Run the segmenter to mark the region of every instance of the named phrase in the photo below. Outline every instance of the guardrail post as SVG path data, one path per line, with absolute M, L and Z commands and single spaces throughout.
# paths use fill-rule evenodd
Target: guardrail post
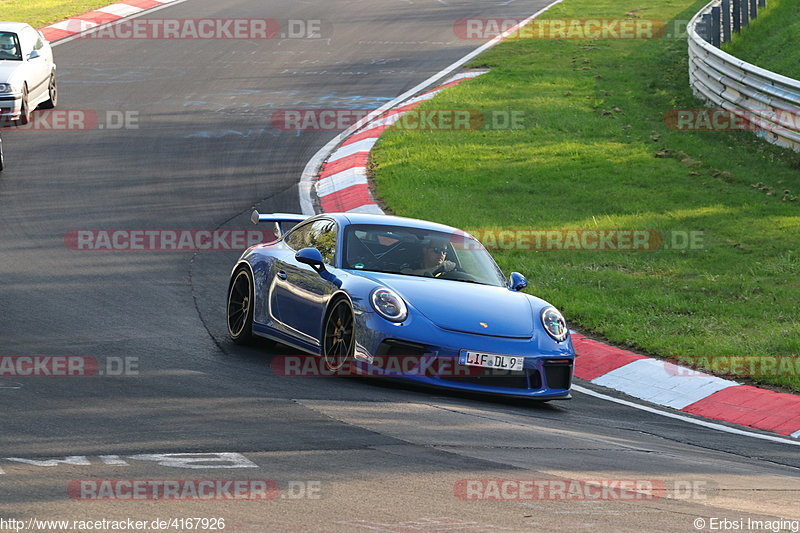
M 722 32 L 723 30 L 722 41 L 725 42 L 729 42 L 731 39 L 731 0 L 722 0 L 721 6 L 722 10 Z
M 757 18 L 758 14 L 758 7 L 757 0 L 749 0 L 750 2 L 750 20 L 753 20 Z
M 712 7 L 711 16 L 711 29 L 710 27 L 711 35 L 711 44 L 716 47 L 719 48 L 721 44 L 720 39 L 721 34 L 720 31 L 720 26 L 721 10 L 719 6 L 714 6 L 716 7 Z
M 711 13 L 705 13 L 701 18 L 702 27 L 700 32 L 704 40 L 710 42 L 711 17 Z
M 733 26 L 732 30 L 736 33 L 740 32 L 741 28 L 741 6 L 742 0 L 733 0 L 733 11 L 732 16 L 733 22 Z
M 750 0 L 742 0 L 741 3 L 741 27 L 743 28 L 749 26 L 749 11 L 750 13 L 749 6 Z

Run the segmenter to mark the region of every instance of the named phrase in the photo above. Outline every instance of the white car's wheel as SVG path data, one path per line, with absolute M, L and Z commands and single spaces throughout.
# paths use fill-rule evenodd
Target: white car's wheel
M 28 89 L 25 85 L 23 92 L 21 104 L 20 116 L 17 120 L 17 125 L 27 125 L 30 121 L 31 116 L 31 112 L 29 104 L 29 98 Z
M 52 109 L 57 106 L 58 92 L 56 77 L 54 73 L 50 77 L 48 89 L 49 99 L 38 106 L 42 109 Z

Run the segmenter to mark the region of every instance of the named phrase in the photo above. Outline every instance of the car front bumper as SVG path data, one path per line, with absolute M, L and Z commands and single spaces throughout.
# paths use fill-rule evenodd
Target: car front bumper
M 445 330 L 420 317 L 412 318 L 402 324 L 391 323 L 373 312 L 362 311 L 357 317 L 355 358 L 363 372 L 368 375 L 404 379 L 423 385 L 441 387 L 476 393 L 522 397 L 541 400 L 569 399 L 574 360 L 574 350 L 570 339 L 559 344 L 547 336 L 530 339 L 497 337 Z M 524 357 L 523 371 L 508 371 L 461 365 L 458 358 L 463 350 L 511 356 Z
M 22 105 L 22 99 L 21 95 L 17 95 L 5 93 L 0 94 L 0 125 L 4 122 L 18 120 L 20 117 Z

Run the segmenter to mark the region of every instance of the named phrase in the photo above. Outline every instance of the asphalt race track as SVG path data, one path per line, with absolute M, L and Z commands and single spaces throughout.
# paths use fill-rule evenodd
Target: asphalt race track
M 480 46 L 481 42 L 457 40 L 452 26 L 460 17 L 526 17 L 547 4 L 542 0 L 493 1 L 395 0 L 192 0 L 144 16 L 148 18 L 263 18 L 323 21 L 324 39 L 224 40 L 77 40 L 55 47 L 61 92 L 59 108 L 135 117 L 138 128 L 4 132 L 6 167 L 0 178 L 0 356 L 65 355 L 94 357 L 107 374 L 90 377 L 0 378 L 0 518 L 77 520 L 224 517 L 227 532 L 412 531 L 697 531 L 695 519 L 800 519 L 800 447 L 712 430 L 577 393 L 572 401 L 542 405 L 484 400 L 368 380 L 278 377 L 270 369 L 271 359 L 292 350 L 236 346 L 227 340 L 223 316 L 227 280 L 238 251 L 80 251 L 67 248 L 64 234 L 77 229 L 250 229 L 249 210 L 298 212 L 297 182 L 307 160 L 337 132 L 293 132 L 271 127 L 273 111 L 302 108 L 376 108 Z M 285 492 L 272 501 L 83 501 L 67 490 L 71 481 L 82 480 L 273 479 Z M 467 479 L 635 480 L 666 483 L 670 497 L 642 500 L 611 498 L 594 501 L 466 501 L 453 490 Z M 192 463 L 152 455 L 237 453 L 214 462 Z M 134 365 L 126 375 L 110 376 L 109 368 L 121 361 Z

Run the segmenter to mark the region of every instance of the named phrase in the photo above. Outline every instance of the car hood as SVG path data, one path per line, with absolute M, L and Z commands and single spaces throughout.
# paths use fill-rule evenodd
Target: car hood
M 445 329 L 475 334 L 519 338 L 532 338 L 534 331 L 531 306 L 526 295 L 505 288 L 440 279 L 368 272 L 358 272 L 358 274 L 396 291 L 412 307 L 421 313 L 436 325 Z
M 6 83 L 12 81 L 11 79 L 18 70 L 19 72 L 22 62 L 16 61 L 0 60 L 0 83 Z

